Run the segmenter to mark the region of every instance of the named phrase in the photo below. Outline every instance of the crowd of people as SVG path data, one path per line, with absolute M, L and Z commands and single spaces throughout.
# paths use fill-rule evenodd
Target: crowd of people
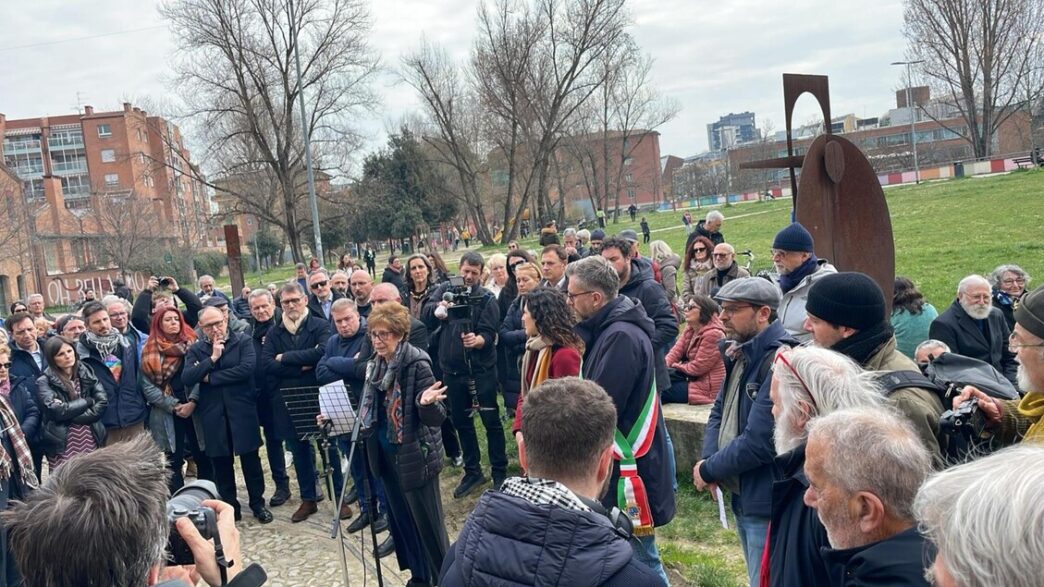
M 715 210 L 696 223 L 687 215 L 685 249 L 679 256 L 642 223 L 642 232 L 543 227 L 538 252 L 511 241 L 501 255 L 464 251 L 455 276 L 436 250 L 389 258 L 378 283 L 374 249 L 366 247 L 359 265 L 346 253 L 330 271 L 317 260 L 297 265 L 294 279 L 228 296 L 205 274 L 193 292 L 169 277 L 151 277 L 143 291 L 90 299 L 59 319 L 45 313 L 42 295 L 12 305 L 0 351 L 0 509 L 23 500 L 81 456 L 147 435 L 166 456 L 166 489 L 174 493 L 190 475 L 214 482 L 234 521 L 243 517 L 235 480 L 236 458 L 246 483 L 249 514 L 264 525 L 297 494 L 296 524 L 317 513 L 325 490 L 317 480 L 317 443 L 302 439 L 288 405 L 300 390 L 343 381 L 366 438 L 350 465 L 351 488 L 342 500 L 341 457 L 352 449 L 343 436 L 318 457 L 333 464 L 333 494 L 349 532 L 389 530 L 376 553 L 395 557 L 415 585 L 483 585 L 492 577 L 516 583 L 579 585 L 669 584 L 655 535 L 675 517 L 678 470 L 662 404 L 710 405 L 710 415 L 691 479 L 697 489 L 728 496 L 751 585 L 923 585 L 928 567 L 940 585 L 1031 585 L 1003 562 L 973 565 L 978 548 L 1017 561 L 1043 555 L 1038 536 L 1041 510 L 1036 501 L 1004 498 L 1020 483 L 1016 470 L 1043 470 L 1044 449 L 1000 447 L 1044 437 L 1044 288 L 1028 292 L 1029 275 L 1015 264 L 958 280 L 954 302 L 940 315 L 908 278 L 896 277 L 889 316 L 885 291 L 866 274 L 841 271 L 816 256 L 813 236 L 797 222 L 780 228 L 772 243 L 773 276 L 751 277 L 722 233 L 725 217 Z M 971 385 L 945 392 L 924 374 L 945 353 L 976 359 L 1018 390 L 1018 397 L 1001 399 Z M 457 500 L 489 486 L 452 546 L 447 535 L 439 477 L 446 466 L 462 470 L 451 496 Z M 945 412 L 971 400 L 982 416 L 976 439 L 956 438 L 939 424 Z M 508 442 L 516 443 L 524 477 L 508 477 Z M 17 556 L 4 541 L 7 584 L 17 584 Z M 977 461 L 957 463 L 968 442 L 975 443 Z M 973 532 L 961 526 L 965 513 L 982 528 Z M 297 486 L 291 487 L 286 454 L 290 454 Z M 485 430 L 485 448 L 480 445 L 475 416 Z

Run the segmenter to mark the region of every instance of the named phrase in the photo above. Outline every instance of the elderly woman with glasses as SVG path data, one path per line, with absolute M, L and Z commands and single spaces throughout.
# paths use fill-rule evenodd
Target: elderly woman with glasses
M 1015 303 L 1025 292 L 1031 278 L 1028 273 L 1019 266 L 1014 264 L 1005 264 L 999 266 L 989 274 L 988 279 L 992 287 L 993 305 L 1000 309 L 1010 329 L 1014 329 L 1015 322 L 1014 313 Z
M 714 245 L 711 240 L 703 236 L 697 236 L 691 243 L 685 252 L 682 264 L 683 276 L 682 288 L 680 293 L 683 304 L 687 304 L 697 294 L 696 287 L 701 277 L 714 267 L 712 253 L 714 249 Z
M 366 440 L 366 451 L 372 467 L 383 483 L 388 504 L 389 527 L 394 540 L 399 567 L 411 573 L 410 585 L 436 584 L 449 543 L 445 527 L 439 483 L 443 454 L 440 427 L 447 414 L 444 403 L 446 388 L 434 379 L 428 355 L 407 342 L 411 322 L 408 312 L 399 304 L 381 304 L 373 309 L 368 319 L 368 331 L 375 354 L 367 365 L 365 382 L 360 403 L 359 416 Z
M 666 363 L 671 372 L 671 389 L 660 397 L 663 403 L 687 403 L 691 405 L 713 404 L 725 376 L 725 366 L 717 344 L 725 337 L 724 327 L 718 315 L 720 308 L 714 300 L 705 296 L 697 296 L 685 305 L 684 312 L 686 327 L 666 357 Z

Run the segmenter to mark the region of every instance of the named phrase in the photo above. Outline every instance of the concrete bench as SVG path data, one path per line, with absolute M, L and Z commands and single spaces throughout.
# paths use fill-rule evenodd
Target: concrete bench
M 700 457 L 703 443 L 704 432 L 711 410 L 712 405 L 693 406 L 685 404 L 666 404 L 662 406 L 664 420 L 673 444 L 676 464 L 679 477 L 686 478 L 690 477 L 692 469 Z

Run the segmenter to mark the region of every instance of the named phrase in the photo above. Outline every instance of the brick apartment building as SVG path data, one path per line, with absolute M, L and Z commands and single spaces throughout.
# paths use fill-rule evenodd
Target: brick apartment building
M 663 201 L 659 131 L 634 130 L 625 137 L 623 133 L 612 131 L 605 138 L 601 133 L 568 138 L 563 141 L 578 143 L 583 149 L 561 146 L 555 156 L 563 163 L 560 167 L 563 176 L 551 181 L 550 198 L 556 202 L 564 189 L 567 214 L 571 205 L 590 217 L 593 213 L 590 193 L 601 193 L 593 186 L 605 181 L 606 169 L 603 155 L 603 142 L 608 144 L 608 172 L 610 189 L 605 206 L 607 211 L 615 207 L 617 194 L 621 209 L 625 209 L 632 204 L 642 207 L 654 206 Z M 578 163 L 575 154 L 580 151 L 591 154 L 583 164 Z
M 0 113 L 0 158 L 8 173 L 0 173 L 0 196 L 4 196 L 9 214 L 25 220 L 7 225 L 28 235 L 31 243 L 21 255 L 0 265 L 0 301 L 7 302 L 37 291 L 43 293 L 49 306 L 75 301 L 81 287 L 107 292 L 118 271 L 101 251 L 100 239 L 113 237 L 106 227 L 103 210 L 133 211 L 127 226 L 141 226 L 157 244 L 189 246 L 200 250 L 216 244 L 208 231 L 210 222 L 209 197 L 176 125 L 124 102 L 122 110 L 96 113 L 90 105 L 80 114 L 9 120 Z

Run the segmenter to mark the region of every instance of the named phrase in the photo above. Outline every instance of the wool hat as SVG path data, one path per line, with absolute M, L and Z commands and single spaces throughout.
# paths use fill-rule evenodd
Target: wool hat
M 1016 323 L 1037 337 L 1044 339 L 1044 286 L 1040 286 L 1034 290 L 1023 295 L 1018 301 L 1014 313 Z
M 627 240 L 633 243 L 638 243 L 638 237 L 636 231 L 630 229 L 626 229 L 619 232 L 616 236 L 622 239 Z
M 605 240 L 605 231 L 599 228 L 592 231 L 590 235 L 590 240 L 594 240 L 601 241 Z
M 759 306 L 766 306 L 774 310 L 778 309 L 781 300 L 782 294 L 778 286 L 766 279 L 758 277 L 748 277 L 733 280 L 725 284 L 714 297 L 717 301 L 727 301 L 744 302 Z
M 794 222 L 778 232 L 773 241 L 772 248 L 785 251 L 805 252 L 814 253 L 814 241 L 812 236 L 800 223 Z
M 827 275 L 815 281 L 809 290 L 806 305 L 807 313 L 834 325 L 863 330 L 877 325 L 886 320 L 885 311 L 885 300 L 881 287 L 866 274 L 855 272 L 842 272 Z

